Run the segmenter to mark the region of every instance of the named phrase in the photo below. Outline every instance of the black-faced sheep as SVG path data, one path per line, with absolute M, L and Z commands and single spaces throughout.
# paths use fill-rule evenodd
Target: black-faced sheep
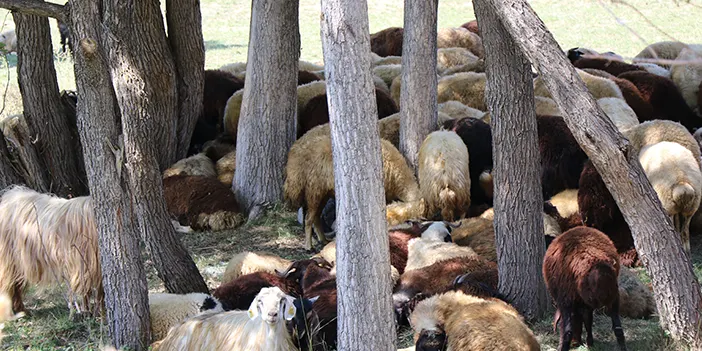
M 437 48 L 449 48 L 458 47 L 468 49 L 476 56 L 480 58 L 484 58 L 484 50 L 482 40 L 480 36 L 464 28 L 461 27 L 457 28 L 440 28 L 437 32 Z
M 491 173 L 493 168 L 492 139 L 491 129 L 488 124 L 478 119 L 472 118 L 462 118 L 460 119 L 443 122 L 442 129 L 453 131 L 459 136 L 468 149 L 469 161 L 470 187 L 471 203 L 474 205 L 492 205 L 492 177 Z
M 209 295 L 202 293 L 192 293 L 181 295 L 177 294 L 159 293 L 149 294 L 149 308 L 151 324 L 151 335 L 153 340 L 160 340 L 165 338 L 170 328 L 180 323 L 189 318 L 205 312 L 215 313 L 224 311 L 220 302 L 215 298 Z
M 96 313 L 102 311 L 103 293 L 102 278 L 98 250 L 98 235 L 93 213 L 93 206 L 91 198 L 87 196 L 65 199 L 37 192 L 22 186 L 12 186 L 3 190 L 0 205 L 0 247 L 0 292 L 12 298 L 12 307 L 15 313 L 25 311 L 21 296 L 24 289 L 31 286 L 44 287 L 64 282 L 69 286 L 69 307 L 72 311 L 75 307 L 79 312 L 90 311 Z M 95 306 L 88 305 L 90 297 L 95 297 Z
M 213 177 L 217 175 L 213 161 L 203 153 L 197 154 L 180 160 L 164 171 L 163 178 L 179 175 L 186 176 L 196 176 Z
M 225 310 L 241 310 L 247 308 L 262 289 L 268 287 L 278 287 L 287 294 L 295 296 L 300 296 L 302 292 L 300 286 L 297 282 L 278 276 L 279 275 L 265 272 L 254 273 L 243 275 L 229 282 L 224 282 L 211 293 L 220 301 Z
M 232 311 L 220 313 L 205 313 L 194 317 L 171 329 L 165 339 L 152 345 L 154 350 L 240 350 L 263 351 L 291 351 L 296 350 L 286 326 L 286 322 L 291 320 L 295 315 L 294 298 L 286 294 L 278 288 L 263 288 L 252 302 L 247 311 Z
M 225 271 L 222 276 L 222 282 L 229 282 L 239 277 L 240 276 L 257 272 L 265 272 L 273 274 L 277 272 L 286 270 L 292 263 L 291 261 L 272 254 L 261 252 L 247 252 L 249 251 L 239 253 L 233 256 L 228 263 Z
M 428 218 L 433 218 L 440 213 L 442 220 L 453 221 L 464 217 L 470 205 L 470 182 L 469 155 L 467 147 L 456 133 L 448 131 L 436 131 L 429 134 L 420 147 L 418 159 L 418 174 L 420 190 L 422 197 L 426 202 Z
M 303 207 L 306 211 L 305 216 L 305 249 L 310 250 L 312 246 L 312 237 L 313 227 L 320 242 L 325 243 L 326 239 L 321 224 L 320 216 L 322 207 L 330 197 L 334 197 L 334 181 L 331 146 L 331 138 L 327 135 L 306 135 L 295 143 L 289 152 L 284 185 L 284 199 L 293 208 Z M 390 142 L 381 139 L 385 195 L 388 202 L 395 200 L 412 201 L 419 199 L 419 188 L 412 172 L 403 156 Z
M 378 32 L 371 34 L 370 37 L 371 52 L 372 52 L 382 57 L 391 56 L 402 56 L 403 32 L 403 28 L 397 27 L 389 27 Z
M 594 310 L 603 307 L 609 307 L 615 336 L 621 349 L 626 350 L 624 334 L 619 315 L 619 292 L 617 280 L 620 268 L 619 256 L 612 242 L 604 233 L 592 228 L 576 227 L 556 238 L 547 249 L 543 264 L 543 275 L 546 285 L 558 308 L 554 323 L 559 323 L 560 329 L 559 350 L 569 350 L 572 339 L 577 345 L 581 344 L 582 326 L 584 322 L 587 335 L 586 343 L 590 348 L 593 344 L 592 325 Z
M 505 302 L 495 299 L 483 299 L 454 291 L 438 295 L 422 301 L 417 305 L 411 316 L 411 324 L 415 332 L 414 338 L 417 350 L 497 350 L 525 350 L 536 351 L 541 349 L 539 344 L 533 333 L 527 326 L 517 311 Z
M 577 188 L 584 162 L 587 160 L 587 156 L 580 147 L 565 123 L 562 117 L 554 116 L 537 116 L 537 127 L 542 170 L 541 177 L 543 196 L 546 199 L 565 189 Z
M 223 184 L 214 177 L 176 175 L 163 179 L 164 194 L 169 213 L 176 218 L 181 224 L 188 225 L 197 230 L 203 229 L 215 230 L 213 231 L 235 228 L 244 222 L 244 218 L 234 194 L 229 187 Z
M 625 79 L 631 81 L 638 89 L 644 99 L 650 103 L 654 110 L 654 113 L 658 118 L 672 121 L 679 122 L 691 132 L 702 126 L 702 120 L 690 108 L 672 80 L 643 71 L 634 71 L 621 74 L 619 78 Z

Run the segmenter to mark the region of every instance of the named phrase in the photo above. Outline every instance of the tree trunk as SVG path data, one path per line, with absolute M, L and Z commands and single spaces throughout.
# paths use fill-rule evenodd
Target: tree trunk
M 373 83 L 370 73 L 370 39 L 366 1 L 322 0 L 322 15 L 321 26 L 327 82 L 327 91 L 330 119 L 337 208 L 337 251 L 338 327 L 338 350 L 395 350 L 395 325 L 392 311 L 389 248 L 385 216 L 385 201 L 380 143 L 377 124 L 377 109 Z
M 400 99 L 400 150 L 405 157 L 416 174 L 417 173 L 419 149 L 426 136 L 437 127 L 437 76 L 436 72 L 437 56 L 437 14 L 438 0 L 405 0 L 404 17 L 404 30 L 402 58 L 402 79 Z
M 484 0 L 474 0 L 474 7 L 485 47 L 487 83 L 486 88 L 486 97 L 491 116 L 491 126 L 493 138 L 494 172 L 494 202 L 495 218 L 494 222 L 499 273 L 499 291 L 509 297 L 515 307 L 529 320 L 535 320 L 544 316 L 549 304 L 547 291 L 542 276 L 542 265 L 545 249 L 542 214 L 543 204 L 540 176 L 541 172 L 531 67 L 524 55 L 513 50 L 514 44 L 492 9 Z
M 205 54 L 201 20 L 200 1 L 194 0 L 166 0 L 166 15 L 168 26 L 168 38 L 172 54 L 174 58 L 178 81 L 179 115 L 177 129 L 177 160 L 186 156 L 196 121 L 202 113 L 203 107 L 204 76 Z
M 3 123 L 3 133 L 10 156 L 20 176 L 29 187 L 41 192 L 50 192 L 48 176 L 34 144 L 33 139 L 23 115 L 17 115 L 5 119 Z
M 14 12 L 13 16 L 15 21 L 18 40 L 17 58 L 18 78 L 23 104 L 23 113 L 44 168 L 48 173 L 52 192 L 64 197 L 85 195 L 87 190 L 82 157 L 82 152 L 75 125 L 71 125 L 63 112 L 54 65 L 48 18 Z
M 148 287 L 140 253 L 137 228 L 130 198 L 130 193 L 123 165 L 124 159 L 124 149 L 118 146 L 120 134 L 119 113 L 106 59 L 103 51 L 102 24 L 99 20 L 103 15 L 100 10 L 100 2 L 92 0 L 72 0 L 72 42 L 77 43 L 74 47 L 75 73 L 78 96 L 77 117 L 80 135 L 85 146 L 86 167 L 99 237 L 99 247 L 109 334 L 113 345 L 119 348 L 125 347 L 135 350 L 145 350 L 150 340 L 150 327 L 148 303 Z
M 242 208 L 248 212 L 250 219 L 257 217 L 266 204 L 278 202 L 282 199 L 282 191 L 287 153 L 296 136 L 297 89 L 298 63 L 300 52 L 300 43 L 298 13 L 298 0 L 283 1 L 271 0 L 253 0 L 250 33 L 247 69 L 241 114 L 237 136 L 236 170 L 233 189 Z
M 593 163 L 616 201 L 632 231 L 636 249 L 643 261 L 651 277 L 656 302 L 662 324 L 675 340 L 699 347 L 702 342 L 702 315 L 702 297 L 699 284 L 695 277 L 689 257 L 684 252 L 680 237 L 674 230 L 670 218 L 666 215 L 658 198 L 642 169 L 636 153 L 631 151 L 628 143 L 598 106 L 546 27 L 526 2 L 522 0 L 488 0 L 516 44 L 538 69 L 547 87 L 564 115 L 566 123 L 576 139 Z
M 14 164 L 12 163 L 10 155 L 4 138 L 0 138 L 0 189 L 3 189 L 10 185 L 15 184 L 22 184 L 23 182 L 16 169 Z
M 140 233 L 160 278 L 164 281 L 167 290 L 172 293 L 208 292 L 208 288 L 188 252 L 179 240 L 171 223 L 164 199 L 161 171 L 156 165 L 160 164 L 162 168 L 170 166 L 175 154 L 175 133 L 177 98 L 174 69 L 166 39 L 158 1 L 143 1 L 111 0 L 105 8 L 111 12 L 105 16 L 108 33 L 106 38 L 112 81 L 121 113 L 128 177 L 136 216 Z

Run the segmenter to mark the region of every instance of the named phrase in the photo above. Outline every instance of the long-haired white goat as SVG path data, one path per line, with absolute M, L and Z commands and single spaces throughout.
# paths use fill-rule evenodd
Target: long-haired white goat
M 294 298 L 286 294 L 276 287 L 262 289 L 252 302 L 248 311 L 232 311 L 220 313 L 205 313 L 192 318 L 170 329 L 166 338 L 153 344 L 153 350 L 167 350 L 171 351 L 184 350 L 219 350 L 242 351 L 291 351 L 296 349 L 286 328 L 286 322 L 292 319 L 295 315 Z
M 87 196 L 70 199 L 64 199 L 47 194 L 43 194 L 22 186 L 11 186 L 4 190 L 0 199 L 0 293 L 7 293 L 12 299 L 14 313 L 24 310 L 21 295 L 23 289 L 30 285 L 44 287 L 52 284 L 66 282 L 70 288 L 69 297 L 69 309 L 74 307 L 80 312 L 92 309 L 88 302 L 91 296 L 97 297 L 94 312 L 101 310 L 103 294 L 102 280 L 98 253 L 97 230 L 94 220 L 91 198 Z

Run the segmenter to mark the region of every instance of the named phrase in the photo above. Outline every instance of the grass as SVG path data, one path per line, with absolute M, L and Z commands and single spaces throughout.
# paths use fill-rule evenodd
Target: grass
M 702 25 L 698 24 L 702 8 L 699 0 L 676 2 L 668 0 L 632 0 L 627 2 L 640 10 L 640 14 L 618 1 L 601 1 L 531 0 L 530 4 L 540 16 L 564 50 L 578 45 L 602 51 L 614 51 L 626 57 L 634 56 L 649 43 L 673 39 L 702 44 Z M 68 314 L 61 288 L 25 293 L 25 303 L 32 315 L 6 324 L 0 348 L 12 350 L 98 350 L 106 338 L 106 327 L 103 319 L 71 318 Z M 211 289 L 216 287 L 229 257 L 238 252 L 249 250 L 271 251 L 292 260 L 308 256 L 302 249 L 301 227 L 296 224 L 295 214 L 276 208 L 261 220 L 233 231 L 190 233 L 181 236 Z M 202 0 L 203 29 L 206 51 L 206 69 L 217 68 L 228 63 L 246 61 L 251 0 Z M 318 63 L 323 61 L 320 37 L 320 2 L 316 0 L 300 0 L 301 59 Z M 673 346 L 660 327 L 656 318 L 649 320 L 622 320 L 630 350 L 674 350 Z M 9 53 L 0 64 L 0 118 L 22 112 L 22 104 L 17 83 L 16 56 Z M 369 30 L 374 32 L 390 26 L 403 26 L 402 1 L 369 0 Z M 474 18 L 471 1 L 446 0 L 439 2 L 438 27 L 457 26 Z M 50 19 L 55 54 L 55 65 L 60 89 L 75 89 L 72 60 L 59 52 L 59 37 L 55 21 Z M 607 317 L 595 316 L 595 350 L 616 350 L 616 343 Z M 531 326 L 545 350 L 554 350 L 559 340 L 552 330 L 550 317 Z M 698 278 L 702 281 L 702 237 L 693 238 L 693 265 Z M 152 265 L 146 260 L 150 292 L 163 291 L 163 286 L 156 276 Z M 406 347 L 412 343 L 412 333 L 407 327 L 398 332 L 398 347 Z M 0 9 L 0 28 L 14 27 L 7 11 Z M 623 25 L 633 28 L 636 35 Z M 656 26 L 648 23 L 644 16 Z

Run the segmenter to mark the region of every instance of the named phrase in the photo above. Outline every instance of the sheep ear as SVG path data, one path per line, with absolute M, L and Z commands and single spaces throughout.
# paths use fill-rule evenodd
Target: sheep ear
M 258 308 L 258 302 L 259 300 L 258 295 L 252 302 L 248 310 L 248 315 L 250 319 L 254 319 L 255 318 L 259 315 Z
M 296 308 L 294 305 L 294 300 L 295 299 L 290 296 L 286 296 L 285 299 L 285 304 L 284 309 L 285 307 L 284 316 L 285 320 L 290 320 L 294 317 L 296 312 Z

